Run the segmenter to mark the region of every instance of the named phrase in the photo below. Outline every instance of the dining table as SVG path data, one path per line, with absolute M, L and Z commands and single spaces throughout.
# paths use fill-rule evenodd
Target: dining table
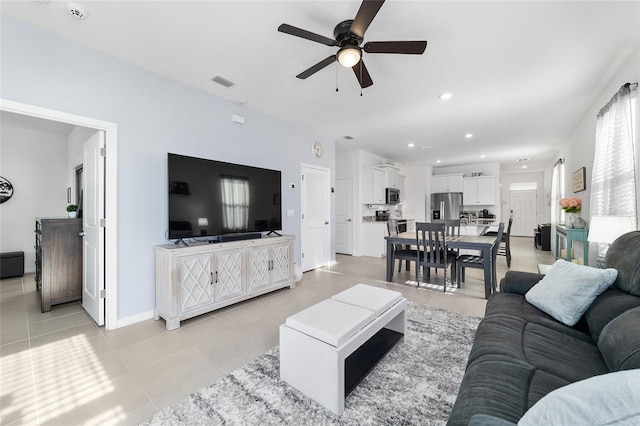
M 482 253 L 483 260 L 485 300 L 491 295 L 493 289 L 492 282 L 492 271 L 495 266 L 492 261 L 491 251 L 496 243 L 496 236 L 472 235 L 464 235 L 458 236 L 447 237 L 445 243 L 447 249 L 471 250 L 476 250 Z M 416 245 L 418 236 L 415 232 L 404 232 L 391 236 L 385 236 L 387 246 L 386 251 L 386 281 L 390 282 L 393 277 L 393 244 L 412 245 Z

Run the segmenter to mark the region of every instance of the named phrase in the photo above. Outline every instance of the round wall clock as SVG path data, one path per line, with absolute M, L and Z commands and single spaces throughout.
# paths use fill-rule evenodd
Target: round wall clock
M 10 181 L 2 177 L 0 177 L 0 203 L 3 203 L 9 200 L 12 196 L 14 192 L 14 189 Z
M 311 147 L 313 155 L 318 158 L 322 157 L 322 156 L 324 152 L 322 144 L 320 142 L 316 141 L 317 142 L 313 142 Z

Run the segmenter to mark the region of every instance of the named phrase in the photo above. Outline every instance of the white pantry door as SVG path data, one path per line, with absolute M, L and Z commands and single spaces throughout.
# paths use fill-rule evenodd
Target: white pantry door
M 83 186 L 84 190 L 83 209 L 83 291 L 82 306 L 99 326 L 104 325 L 105 319 L 105 300 L 101 293 L 105 288 L 104 272 L 105 274 L 104 251 L 105 228 L 101 225 L 101 221 L 104 217 L 105 198 L 104 193 L 105 165 L 104 149 L 105 145 L 105 135 L 103 131 L 99 131 L 83 144 Z
M 353 178 L 342 178 L 336 180 L 335 204 L 336 230 L 336 239 L 335 244 L 336 252 L 339 253 L 352 255 L 353 251 L 353 216 L 352 212 L 353 194 Z
M 303 272 L 330 264 L 330 227 L 329 223 L 330 213 L 330 192 L 329 169 L 306 165 L 301 165 L 301 256 L 302 254 L 301 265 Z

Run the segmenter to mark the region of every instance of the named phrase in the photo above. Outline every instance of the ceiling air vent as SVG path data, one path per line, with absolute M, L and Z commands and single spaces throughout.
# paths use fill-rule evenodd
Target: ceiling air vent
M 77 19 L 84 19 L 87 17 L 87 13 L 85 9 L 81 6 L 76 3 L 71 2 L 67 2 L 66 5 L 67 10 L 71 15 Z
M 222 77 L 218 75 L 212 78 L 212 82 L 213 81 L 224 86 L 228 88 L 232 87 L 236 85 L 237 84 L 233 82 Z
M 351 136 L 347 135 L 343 137 L 343 139 L 347 140 L 351 140 L 355 139 Z

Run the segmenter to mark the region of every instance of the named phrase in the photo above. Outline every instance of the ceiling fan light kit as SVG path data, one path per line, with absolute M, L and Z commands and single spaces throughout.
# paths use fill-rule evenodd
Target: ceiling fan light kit
M 345 67 L 351 67 L 362 89 L 371 86 L 373 82 L 362 58 L 363 51 L 369 54 L 423 54 L 426 48 L 428 41 L 395 41 L 367 42 L 361 48 L 364 38 L 365 32 L 384 3 L 384 0 L 363 0 L 354 20 L 344 20 L 334 27 L 334 39 L 329 38 L 288 24 L 282 24 L 278 27 L 278 31 L 329 46 L 339 46 L 337 53 L 322 60 L 296 76 L 300 79 L 305 79 L 336 61 Z
M 356 65 L 360 61 L 361 57 L 361 49 L 357 46 L 345 46 L 338 51 L 337 56 L 338 61 L 342 66 L 350 68 Z

